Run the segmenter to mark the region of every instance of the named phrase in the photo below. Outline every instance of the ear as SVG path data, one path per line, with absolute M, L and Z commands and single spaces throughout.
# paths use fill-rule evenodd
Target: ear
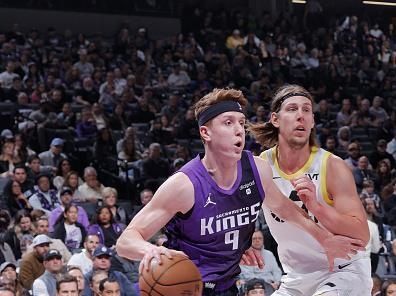
M 203 125 L 199 129 L 201 138 L 206 142 L 211 138 L 210 134 L 211 134 L 209 129 L 208 127 Z
M 272 112 L 270 118 L 270 122 L 277 128 L 279 128 L 279 116 L 276 112 Z

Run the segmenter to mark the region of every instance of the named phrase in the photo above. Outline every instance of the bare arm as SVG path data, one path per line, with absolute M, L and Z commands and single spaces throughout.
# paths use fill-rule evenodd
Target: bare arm
M 334 259 L 339 258 L 350 259 L 350 254 L 355 254 L 359 250 L 364 250 L 364 243 L 360 240 L 333 234 L 326 229 L 321 227 L 308 217 L 306 213 L 293 202 L 282 194 L 272 180 L 272 171 L 267 162 L 261 159 L 257 159 L 256 162 L 259 171 L 263 186 L 265 188 L 266 196 L 264 200 L 264 204 L 282 219 L 294 224 L 308 233 L 318 241 L 325 251 L 329 264 L 330 271 L 333 270 L 334 263 Z M 301 199 L 305 199 L 316 200 L 315 192 L 315 185 L 306 177 L 297 179 L 300 183 L 296 190 Z
M 279 216 L 283 220 L 290 222 L 301 228 L 310 234 L 321 244 L 329 237 L 333 235 L 319 226 L 307 216 L 304 210 L 303 210 L 288 198 L 285 197 L 279 190 L 272 179 L 272 173 L 271 169 L 266 161 L 258 158 L 255 159 L 258 166 L 259 171 L 263 186 L 265 188 L 266 196 L 264 200 L 264 205 Z
M 310 212 L 332 233 L 346 236 L 362 240 L 365 245 L 369 240 L 369 233 L 365 211 L 359 199 L 353 177 L 350 170 L 346 165 L 343 160 L 335 156 L 331 156 L 328 160 L 327 165 L 327 176 L 326 180 L 328 193 L 334 202 L 334 207 L 327 207 L 312 199 L 304 203 Z
M 172 176 L 158 189 L 153 198 L 134 218 L 123 232 L 117 241 L 116 247 L 118 255 L 133 260 L 141 260 L 145 255 L 147 264 L 151 258 L 156 257 L 160 262 L 159 253 L 155 253 L 158 248 L 147 241 L 165 225 L 178 212 L 186 213 L 193 206 L 194 200 L 194 191 L 193 186 L 187 176 L 182 173 L 177 173 Z M 161 246 L 163 253 L 167 254 L 166 248 Z

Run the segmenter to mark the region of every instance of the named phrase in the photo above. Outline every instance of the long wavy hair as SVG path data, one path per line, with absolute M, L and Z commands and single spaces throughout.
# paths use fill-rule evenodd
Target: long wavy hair
M 267 149 L 275 146 L 278 142 L 279 129 L 274 126 L 270 121 L 263 123 L 250 123 L 248 126 L 248 131 L 253 135 L 256 140 L 263 148 Z M 271 105 L 271 113 L 278 113 L 281 109 L 282 105 L 285 100 L 284 98 L 290 94 L 299 94 L 304 96 L 308 98 L 313 105 L 314 101 L 311 95 L 304 87 L 297 85 L 292 84 L 288 84 L 281 87 L 275 92 Z M 309 140 L 309 146 L 316 146 L 316 135 L 315 128 L 313 128 L 310 135 Z

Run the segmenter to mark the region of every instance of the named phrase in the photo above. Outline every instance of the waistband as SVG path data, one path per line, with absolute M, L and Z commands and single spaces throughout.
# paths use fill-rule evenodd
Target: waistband
M 228 279 L 224 281 L 218 282 L 203 282 L 203 288 L 205 289 L 209 289 L 218 292 L 224 291 L 228 289 L 234 285 L 236 281 L 233 277 L 232 279 Z

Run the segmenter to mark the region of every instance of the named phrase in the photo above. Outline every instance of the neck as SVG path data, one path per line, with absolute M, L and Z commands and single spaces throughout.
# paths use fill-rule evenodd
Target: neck
M 311 150 L 308 143 L 302 147 L 292 147 L 286 144 L 284 145 L 278 145 L 276 148 L 277 155 L 276 155 L 279 166 L 281 170 L 288 174 L 291 174 L 296 172 L 303 167 L 305 163 L 306 163 L 310 156 Z M 295 156 L 298 155 L 298 157 Z
M 211 153 L 206 153 L 204 157 L 201 161 L 204 166 L 208 172 L 215 181 L 218 186 L 224 189 L 228 189 L 232 187 L 235 182 L 237 178 L 237 162 L 232 162 L 225 160 L 220 157 L 214 157 Z

